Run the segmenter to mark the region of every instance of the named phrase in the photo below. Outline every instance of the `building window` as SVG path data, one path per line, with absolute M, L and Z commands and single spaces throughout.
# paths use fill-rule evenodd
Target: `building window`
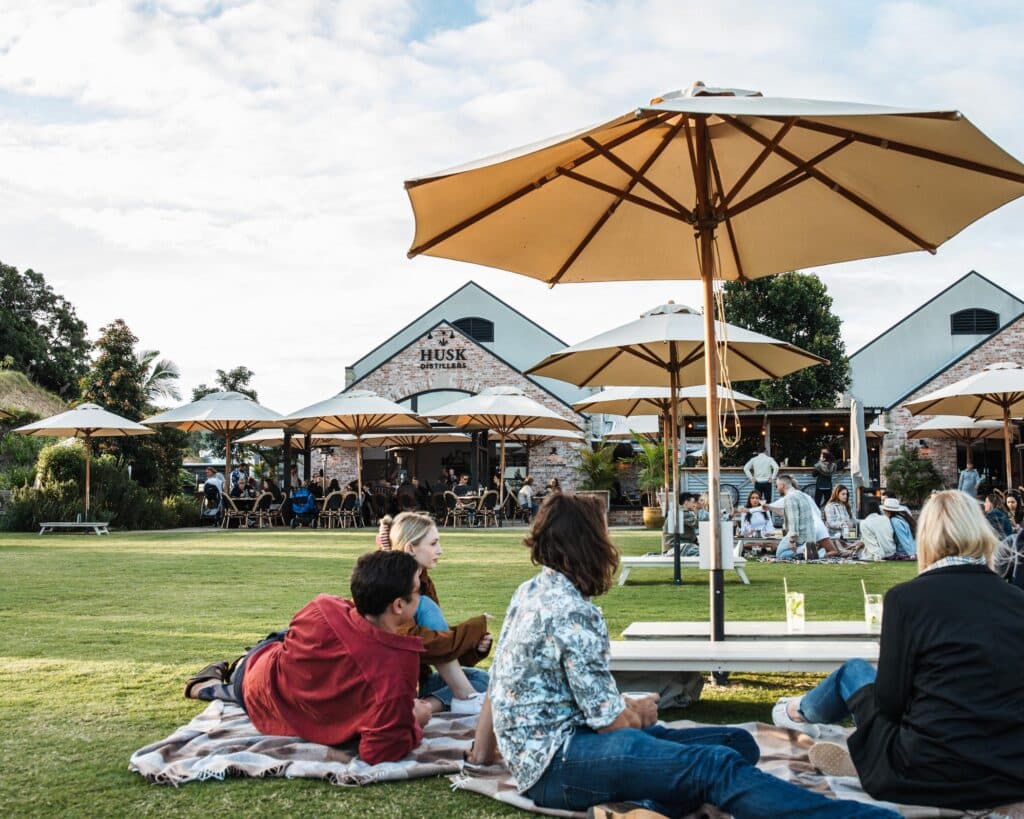
M 950 317 L 951 335 L 958 335 L 964 334 L 971 335 L 987 335 L 996 331 L 999 326 L 999 315 L 994 312 L 980 308 L 970 308 L 953 313 Z
M 453 322 L 453 326 L 474 340 L 480 342 L 494 342 L 494 325 L 492 321 L 478 317 L 465 317 Z

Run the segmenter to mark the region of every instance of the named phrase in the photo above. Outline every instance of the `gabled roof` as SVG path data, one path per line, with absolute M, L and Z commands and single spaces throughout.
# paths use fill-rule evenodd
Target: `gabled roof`
M 992 287 L 1004 293 L 1011 298 L 1021 303 L 1024 309 L 1024 302 L 1017 296 L 973 269 L 967 273 L 934 295 L 911 312 L 863 345 L 848 357 L 852 359 L 859 354 L 882 339 L 891 332 L 925 309 L 942 296 L 972 277 L 976 277 Z

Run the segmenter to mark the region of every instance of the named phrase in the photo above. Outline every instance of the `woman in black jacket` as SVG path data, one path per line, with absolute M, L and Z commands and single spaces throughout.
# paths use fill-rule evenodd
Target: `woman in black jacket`
M 891 589 L 885 597 L 878 670 L 861 660 L 850 660 L 804 697 L 780 700 L 773 711 L 775 723 L 819 738 L 837 730 L 830 726 L 852 715 L 857 727 L 848 740 L 849 753 L 840 745 L 821 741 L 811 749 L 811 763 L 831 775 L 859 775 L 865 790 L 875 798 L 901 803 L 968 810 L 994 807 L 1024 800 L 1024 609 L 1024 591 L 1009 584 L 991 570 L 999 543 L 976 502 L 959 491 L 939 492 L 927 502 L 918 522 L 918 577 Z

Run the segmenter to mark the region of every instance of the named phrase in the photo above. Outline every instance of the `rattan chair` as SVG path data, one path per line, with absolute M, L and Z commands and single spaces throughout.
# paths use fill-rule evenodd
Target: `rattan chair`
M 485 527 L 492 523 L 496 528 L 499 522 L 497 514 L 498 494 L 497 490 L 488 490 L 481 498 L 477 508 L 477 517 L 482 521 L 482 525 Z
M 450 490 L 444 491 L 444 499 L 446 510 L 446 514 L 443 526 L 455 526 L 464 525 L 468 522 L 469 516 L 469 512 L 461 503 L 458 497 Z

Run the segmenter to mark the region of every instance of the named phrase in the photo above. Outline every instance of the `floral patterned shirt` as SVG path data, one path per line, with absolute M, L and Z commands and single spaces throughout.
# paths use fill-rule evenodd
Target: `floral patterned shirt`
M 556 753 L 581 725 L 597 730 L 614 722 L 625 706 L 609 668 L 609 635 L 601 611 L 581 594 L 564 575 L 546 567 L 539 574 L 519 587 L 510 603 L 492 663 L 490 690 L 495 734 L 501 752 L 521 793 L 537 783 Z

